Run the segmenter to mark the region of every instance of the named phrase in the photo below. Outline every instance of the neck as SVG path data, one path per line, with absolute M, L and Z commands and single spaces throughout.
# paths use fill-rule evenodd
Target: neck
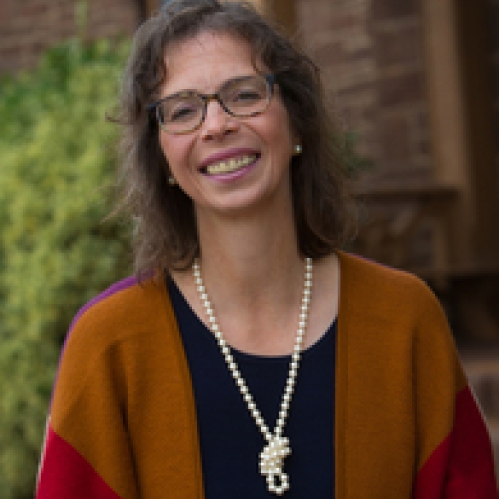
M 289 275 L 291 269 L 302 267 L 301 259 L 298 251 L 296 232 L 291 210 L 284 213 L 280 213 L 273 217 L 249 216 L 238 218 L 222 218 L 206 215 L 198 215 L 198 224 L 203 272 L 207 279 L 214 277 L 224 278 L 234 284 L 244 286 L 246 293 L 254 287 L 262 291 L 262 287 L 277 279 L 281 276 Z
M 222 328 L 226 332 L 228 341 L 239 349 L 262 354 L 287 353 L 292 346 L 303 285 L 304 263 L 298 251 L 293 217 L 246 217 L 242 220 L 221 220 L 215 217 L 198 216 L 198 227 L 201 245 L 201 269 L 204 281 Z

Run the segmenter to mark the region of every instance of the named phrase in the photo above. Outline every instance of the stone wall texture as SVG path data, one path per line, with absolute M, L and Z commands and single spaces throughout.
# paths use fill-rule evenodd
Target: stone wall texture
M 415 0 L 297 0 L 297 16 L 301 38 L 308 50 L 321 67 L 328 89 L 334 94 L 340 118 L 348 128 L 360 133 L 359 152 L 370 157 L 377 164 L 371 180 L 397 177 L 408 181 L 427 177 L 433 163 L 429 147 L 430 137 L 423 54 L 421 15 Z
M 373 160 L 373 168 L 362 175 L 361 189 L 381 189 L 419 186 L 423 189 L 435 182 L 437 167 L 432 132 L 430 91 L 423 10 L 423 0 L 296 0 L 298 33 L 306 48 L 321 68 L 328 89 L 334 97 L 336 108 L 340 119 L 348 129 L 358 133 L 360 140 L 357 151 Z M 495 119 L 496 181 L 487 180 L 485 187 L 478 177 L 472 189 L 486 189 L 489 197 L 496 196 L 489 191 L 499 184 L 499 29 L 499 0 L 483 0 L 487 10 L 487 45 Z M 386 263 L 414 268 L 431 268 L 435 259 L 433 247 L 436 233 L 441 225 L 439 220 L 435 219 L 420 224 L 419 232 L 410 243 L 414 251 L 410 261 L 387 256 Z M 396 206 L 392 203 L 388 211 L 399 213 L 406 209 L 408 219 L 415 213 L 409 204 Z M 385 233 L 385 248 L 389 247 L 396 236 Z M 381 211 L 378 219 L 388 220 L 391 216 L 389 212 Z M 391 220 L 384 225 L 386 230 L 399 223 Z M 376 210 L 369 206 L 372 219 L 378 217 Z M 472 192 L 477 199 L 483 198 L 481 192 Z M 474 125 L 464 118 L 469 128 L 475 129 Z M 383 260 L 385 255 L 371 255 Z
M 74 36 L 78 33 L 77 13 L 84 3 L 71 0 L 0 0 L 0 74 L 18 71 L 35 65 L 41 52 L 47 48 Z M 134 0 L 94 0 L 86 3 L 88 9 L 86 37 L 95 38 L 123 35 L 130 35 L 138 25 L 139 13 L 138 1 Z
M 339 114 L 347 126 L 361 133 L 360 150 L 376 161 L 377 177 L 394 180 L 398 178 L 411 180 L 431 177 L 432 161 L 431 136 L 425 68 L 421 0 L 296 0 L 299 33 L 309 51 L 322 68 L 327 85 L 336 97 Z M 499 0 L 487 0 L 488 19 L 487 32 L 495 118 L 496 144 L 499 144 L 499 29 Z M 499 176 L 499 145 L 497 150 L 498 180 Z

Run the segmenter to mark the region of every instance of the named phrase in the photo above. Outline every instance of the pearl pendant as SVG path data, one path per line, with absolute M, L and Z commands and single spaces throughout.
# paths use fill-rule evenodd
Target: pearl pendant
M 283 470 L 284 458 L 291 454 L 291 450 L 288 438 L 277 435 L 273 435 L 268 443 L 264 448 L 260 454 L 260 460 L 259 465 L 261 474 L 266 477 L 267 487 L 269 491 L 277 495 L 281 495 L 289 489 L 289 477 Z

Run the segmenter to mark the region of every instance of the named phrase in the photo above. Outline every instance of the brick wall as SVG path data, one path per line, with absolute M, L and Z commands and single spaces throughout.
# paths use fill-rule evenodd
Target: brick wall
M 79 2 L 71 0 L 0 0 L 0 73 L 14 72 L 24 68 L 32 67 L 44 49 L 73 36 L 77 33 L 77 25 L 75 21 L 75 12 Z M 88 31 L 87 35 L 91 38 L 112 36 L 120 34 L 132 34 L 137 26 L 139 18 L 139 9 L 137 0 L 96 0 L 87 2 L 88 8 Z
M 297 14 L 301 36 L 305 44 L 321 67 L 328 86 L 335 95 L 340 116 L 348 127 L 361 133 L 359 151 L 372 158 L 376 165 L 375 171 L 369 176 L 371 181 L 384 178 L 410 180 L 425 178 L 431 175 L 432 160 L 429 149 L 430 135 L 424 69 L 421 18 L 416 0 L 297 0 Z

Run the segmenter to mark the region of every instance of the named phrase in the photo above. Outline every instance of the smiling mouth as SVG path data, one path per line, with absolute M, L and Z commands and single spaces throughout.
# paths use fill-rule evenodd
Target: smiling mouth
M 251 164 L 257 160 L 258 155 L 254 154 L 252 155 L 248 155 L 237 158 L 233 158 L 226 161 L 222 161 L 217 163 L 209 164 L 204 170 L 204 172 L 210 175 L 214 175 L 225 174 L 234 172 Z

